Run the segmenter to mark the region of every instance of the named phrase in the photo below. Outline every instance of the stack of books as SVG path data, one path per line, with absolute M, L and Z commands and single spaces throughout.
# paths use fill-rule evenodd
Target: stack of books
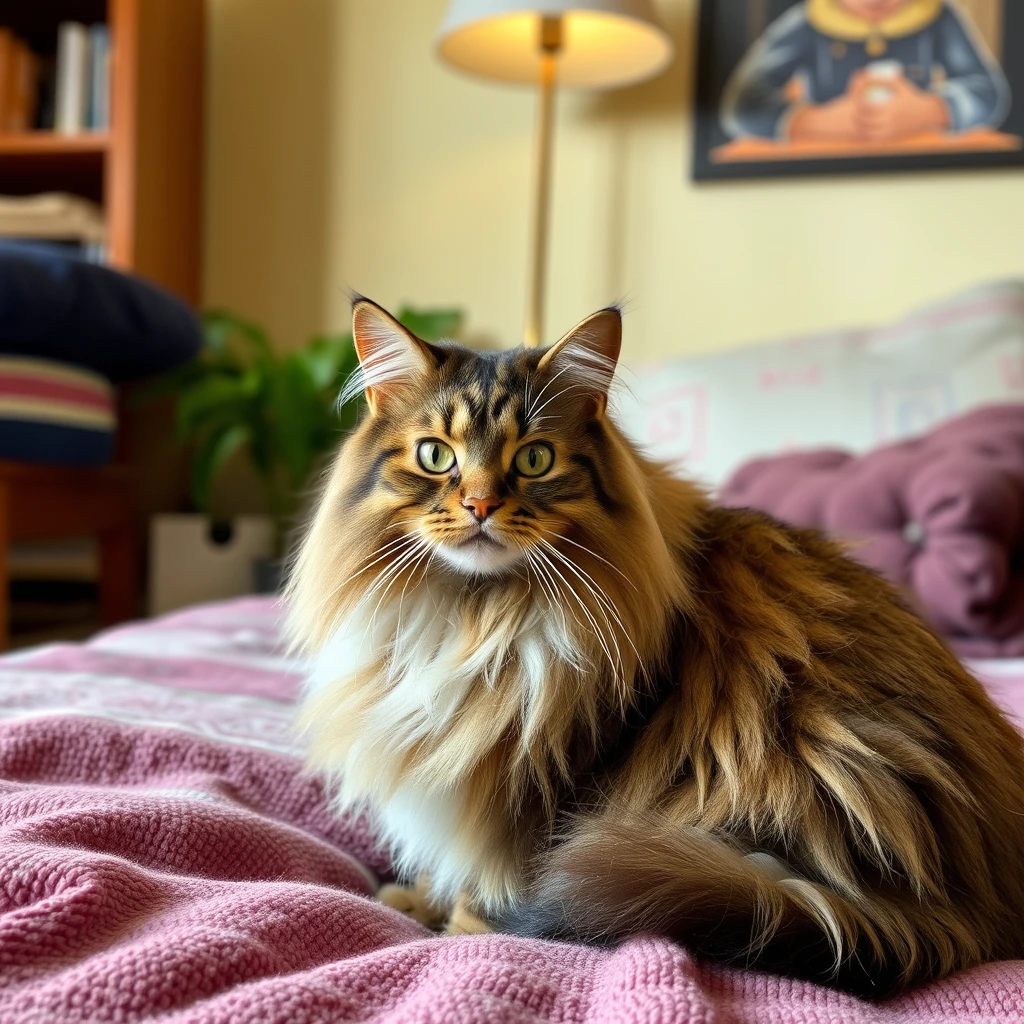
M 102 209 L 94 203 L 81 197 L 64 193 L 44 193 L 30 196 L 0 196 L 0 239 L 15 241 L 39 248 L 58 249 L 64 253 L 91 262 L 106 263 L 106 224 Z
M 40 129 L 70 134 L 92 130 L 101 131 L 110 127 L 110 37 L 106 24 L 90 26 L 70 21 L 59 24 L 56 57 L 44 58 L 33 52 L 25 41 L 19 38 L 8 28 L 0 26 L 0 134 Z

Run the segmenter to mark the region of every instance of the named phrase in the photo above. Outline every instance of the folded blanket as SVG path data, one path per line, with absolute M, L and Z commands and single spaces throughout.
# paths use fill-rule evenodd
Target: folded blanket
M 583 1024 L 777 1024 L 1005 1022 L 1024 1020 L 1024 962 L 988 964 L 876 1007 L 803 983 L 699 964 L 678 944 L 641 936 L 610 950 L 493 935 L 440 938 L 369 898 L 373 871 L 387 872 L 387 858 L 364 821 L 331 814 L 321 783 L 304 774 L 289 725 L 299 673 L 281 654 L 271 603 L 249 600 L 181 613 L 153 623 L 113 631 L 86 645 L 62 645 L 0 659 L 0 1020 L 5 1024 L 112 1022 L 311 1024 L 315 1022 Z M 1023 678 L 999 680 L 1007 708 L 1024 708 Z
M 987 406 L 944 424 L 922 438 L 885 447 L 858 458 L 836 450 L 800 452 L 752 461 L 736 472 L 719 493 L 724 504 L 757 508 L 796 525 L 818 527 L 850 544 L 850 554 L 910 591 L 923 614 L 965 656 L 1016 656 L 1024 654 L 1024 405 Z

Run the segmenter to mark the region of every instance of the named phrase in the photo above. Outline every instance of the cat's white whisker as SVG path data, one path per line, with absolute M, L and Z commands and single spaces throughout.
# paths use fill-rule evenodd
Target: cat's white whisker
M 641 657 L 623 624 L 617 608 L 593 577 L 547 541 L 542 539 L 541 543 L 549 549 L 576 574 L 594 597 L 609 629 L 610 637 L 615 646 L 623 676 L 623 683 L 628 685 L 621 655 L 615 635 L 615 631 L 608 617 L 611 616 L 626 641 L 633 650 L 638 662 L 638 666 L 646 675 Z
M 590 548 L 573 540 L 565 535 L 546 528 L 542 528 L 544 532 L 556 537 L 561 540 L 582 550 L 589 555 L 602 562 L 618 574 L 633 590 L 638 592 L 638 588 L 629 577 L 610 561 L 597 553 Z
M 584 569 L 548 541 L 541 539 L 540 543 L 553 552 L 557 557 L 571 568 L 577 575 L 582 574 L 583 581 L 597 600 L 607 606 L 609 610 L 617 615 L 617 608 L 597 581 Z M 620 627 L 626 632 L 620 621 Z
M 427 542 L 423 542 L 411 552 L 403 554 L 402 559 L 389 570 L 388 582 L 384 588 L 372 613 L 363 636 L 363 640 L 371 631 L 378 613 L 388 593 L 395 582 L 401 578 L 402 570 L 415 559 Z
M 415 535 L 404 535 L 373 551 L 365 558 L 373 558 L 375 554 L 380 556 L 351 574 L 349 577 L 326 592 L 317 604 L 317 612 L 321 611 L 333 600 L 353 581 L 376 564 L 390 556 L 396 556 L 402 548 L 403 542 L 408 543 L 415 539 Z
M 405 596 L 410 584 L 415 577 L 420 566 L 426 559 L 428 570 L 430 562 L 437 550 L 431 545 L 422 551 L 411 568 L 400 596 L 396 629 L 396 636 L 402 636 L 402 614 Z
M 561 619 L 564 633 L 569 634 L 568 625 L 561 602 L 557 600 L 557 596 L 549 590 L 536 563 L 535 555 L 526 549 L 524 553 L 528 569 L 533 568 L 539 586 L 545 596 L 550 608 L 556 609 Z
M 425 540 L 417 539 L 415 543 L 404 549 L 396 556 L 394 561 L 390 563 L 381 570 L 360 598 L 360 603 L 367 604 L 379 590 L 391 579 L 401 573 L 402 569 L 429 543 Z
M 614 618 L 624 638 L 636 655 L 639 669 L 646 676 L 646 670 L 641 657 L 622 621 L 618 608 L 606 592 L 594 578 L 581 567 L 570 559 L 563 553 L 555 550 L 556 554 L 575 570 L 583 574 L 592 586 L 591 590 L 596 599 L 603 602 L 609 612 Z
M 566 592 L 574 598 L 590 624 L 595 636 L 607 659 L 615 679 L 624 679 L 624 674 L 621 657 L 616 661 L 612 654 L 603 631 L 587 605 L 565 577 L 543 552 L 538 550 L 537 554 L 545 563 L 548 569 L 565 584 Z M 617 666 L 621 670 L 617 672 Z
M 583 673 L 593 663 L 588 650 L 579 648 L 574 639 L 587 633 L 586 629 L 572 609 L 566 602 L 560 586 L 543 564 L 542 553 L 535 550 L 524 551 L 528 567 L 533 569 L 537 581 L 548 602 L 549 612 L 552 607 L 557 609 L 562 625 L 562 635 L 566 638 L 574 638 L 572 656 L 566 659 L 577 673 Z M 567 611 L 579 632 L 575 633 L 570 630 L 565 616 Z M 564 649 L 563 657 L 567 656 Z
M 382 547 L 378 548 L 368 556 L 379 555 L 366 565 L 356 571 L 340 584 L 337 589 L 343 588 L 363 573 L 389 556 L 394 554 L 404 545 L 417 539 L 416 534 L 407 534 L 395 539 Z
M 423 539 L 417 538 L 415 543 L 409 547 L 404 549 L 396 556 L 395 561 L 391 563 L 382 570 L 375 579 L 372 585 L 368 588 L 363 596 L 364 601 L 373 597 L 384 583 L 393 576 L 401 572 L 404 567 L 424 548 L 428 546 L 429 542 Z

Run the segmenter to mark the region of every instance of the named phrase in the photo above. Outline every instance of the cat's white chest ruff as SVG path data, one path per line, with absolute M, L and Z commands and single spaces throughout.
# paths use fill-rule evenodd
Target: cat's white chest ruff
M 411 878 L 422 872 L 429 873 L 433 892 L 452 900 L 469 885 L 472 872 L 472 859 L 457 841 L 458 829 L 462 816 L 462 794 L 457 790 L 445 795 L 405 788 L 378 807 L 377 814 L 385 839 L 395 855 L 396 866 L 400 873 Z
M 403 873 L 429 872 L 436 892 L 453 897 L 470 882 L 489 844 L 478 823 L 470 822 L 467 788 L 473 773 L 498 740 L 512 732 L 521 737 L 529 727 L 530 708 L 539 698 L 561 651 L 572 652 L 570 638 L 553 633 L 552 620 L 527 600 L 482 624 L 473 605 L 445 602 L 446 595 L 423 584 L 377 608 L 358 609 L 345 619 L 318 657 L 308 683 L 305 719 L 313 764 L 333 776 L 343 807 L 367 807 L 376 817 Z

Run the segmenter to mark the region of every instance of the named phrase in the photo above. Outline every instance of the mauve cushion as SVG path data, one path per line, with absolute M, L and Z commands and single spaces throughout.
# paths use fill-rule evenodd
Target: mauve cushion
M 57 253 L 0 241 L 0 353 L 27 355 L 51 359 L 95 370 L 113 381 L 131 380 L 157 374 L 173 368 L 195 356 L 203 343 L 199 320 L 185 303 L 149 281 Z
M 964 653 L 973 656 L 1024 656 L 1024 404 L 983 407 L 943 425 L 919 439 L 888 446 L 858 457 L 834 450 L 795 453 L 746 463 L 730 478 L 719 493 L 724 505 L 754 507 L 796 525 L 815 526 L 850 544 L 850 554 L 913 592 L 924 615 Z

